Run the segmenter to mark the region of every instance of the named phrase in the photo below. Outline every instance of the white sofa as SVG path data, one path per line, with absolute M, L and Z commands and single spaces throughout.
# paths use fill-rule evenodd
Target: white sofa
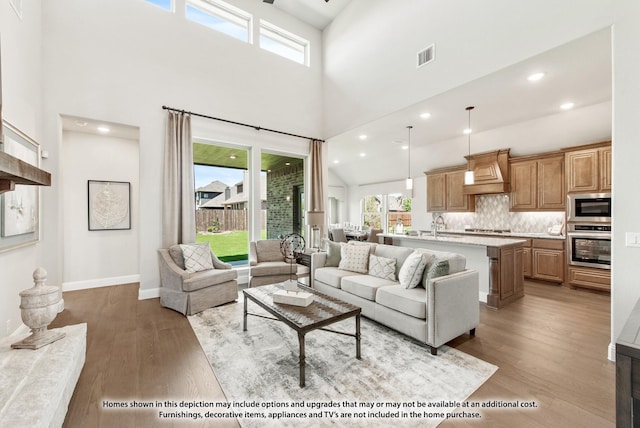
M 360 307 L 364 316 L 398 331 L 428 345 L 432 354 L 437 356 L 437 348 L 451 340 L 463 334 L 475 335 L 475 329 L 479 323 L 479 277 L 477 271 L 465 269 L 466 259 L 462 254 L 448 253 L 425 249 L 416 249 L 380 244 L 362 244 L 358 245 L 371 245 L 369 253 L 379 257 L 396 260 L 396 270 L 393 280 L 342 269 L 336 266 L 335 243 L 333 251 L 312 254 L 310 281 L 312 287 L 319 291 Z M 398 282 L 398 275 L 406 259 L 413 251 L 423 253 L 427 260 L 444 259 L 448 261 L 449 269 L 448 274 L 427 280 L 428 264 L 417 288 L 406 288 Z M 332 266 L 327 266 L 327 257 L 330 257 Z

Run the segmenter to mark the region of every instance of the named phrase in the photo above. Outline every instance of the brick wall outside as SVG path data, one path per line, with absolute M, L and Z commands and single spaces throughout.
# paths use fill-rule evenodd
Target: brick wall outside
M 304 183 L 304 168 L 301 166 L 292 166 L 267 173 L 267 239 L 276 239 L 293 232 L 301 233 L 301 230 L 294 230 L 294 206 L 295 200 L 294 187 L 299 185 L 301 190 Z

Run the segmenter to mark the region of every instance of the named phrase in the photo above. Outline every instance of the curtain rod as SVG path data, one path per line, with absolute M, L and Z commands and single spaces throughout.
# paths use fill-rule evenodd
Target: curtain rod
M 167 110 L 173 111 L 209 119 L 220 121 L 236 125 L 253 128 L 258 131 L 266 131 L 279 134 L 310 140 L 316 140 L 320 141 L 324 143 L 325 140 L 294 134 L 262 127 L 229 120 L 210 116 L 188 111 L 182 109 L 178 109 L 166 106 L 162 106 L 162 109 Z

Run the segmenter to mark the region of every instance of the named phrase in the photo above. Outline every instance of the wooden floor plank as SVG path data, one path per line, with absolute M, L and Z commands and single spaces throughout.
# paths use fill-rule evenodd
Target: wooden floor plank
M 483 418 L 477 421 L 454 419 L 443 422 L 442 427 L 490 426 L 495 427 L 613 427 L 615 423 L 615 364 L 607 360 L 610 329 L 610 296 L 527 281 L 525 297 L 499 310 L 492 310 L 481 304 L 481 321 L 474 338 L 465 334 L 448 345 L 498 366 L 498 371 L 470 397 L 469 401 L 484 402 L 495 400 L 537 401 L 537 409 L 482 409 Z M 154 427 L 211 426 L 211 421 L 199 423 L 184 420 L 160 421 L 155 410 L 103 409 L 102 400 L 174 401 L 189 400 L 226 401 L 224 394 L 186 318 L 177 312 L 161 307 L 157 298 L 139 301 L 137 283 L 64 293 L 66 308 L 50 326 L 55 327 L 83 322 L 88 324 L 86 362 L 70 404 L 64 427 Z M 236 420 L 216 421 L 215 427 L 239 427 Z

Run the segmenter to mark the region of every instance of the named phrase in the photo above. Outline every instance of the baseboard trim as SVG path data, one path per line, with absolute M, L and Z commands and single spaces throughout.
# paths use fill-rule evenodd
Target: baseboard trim
M 479 301 L 485 303 L 487 303 L 487 299 L 488 293 L 483 292 L 479 292 Z
M 610 361 L 615 362 L 616 360 L 616 347 L 615 343 L 611 342 L 608 347 L 608 358 Z
M 159 298 L 160 296 L 160 288 L 158 287 L 159 288 L 147 289 L 139 289 L 139 293 L 138 300 L 143 300 L 155 298 Z
M 131 275 L 115 277 L 95 279 L 91 280 L 79 281 L 62 283 L 62 292 L 95 288 L 132 283 L 140 282 L 140 277 L 139 273 L 134 275 Z

